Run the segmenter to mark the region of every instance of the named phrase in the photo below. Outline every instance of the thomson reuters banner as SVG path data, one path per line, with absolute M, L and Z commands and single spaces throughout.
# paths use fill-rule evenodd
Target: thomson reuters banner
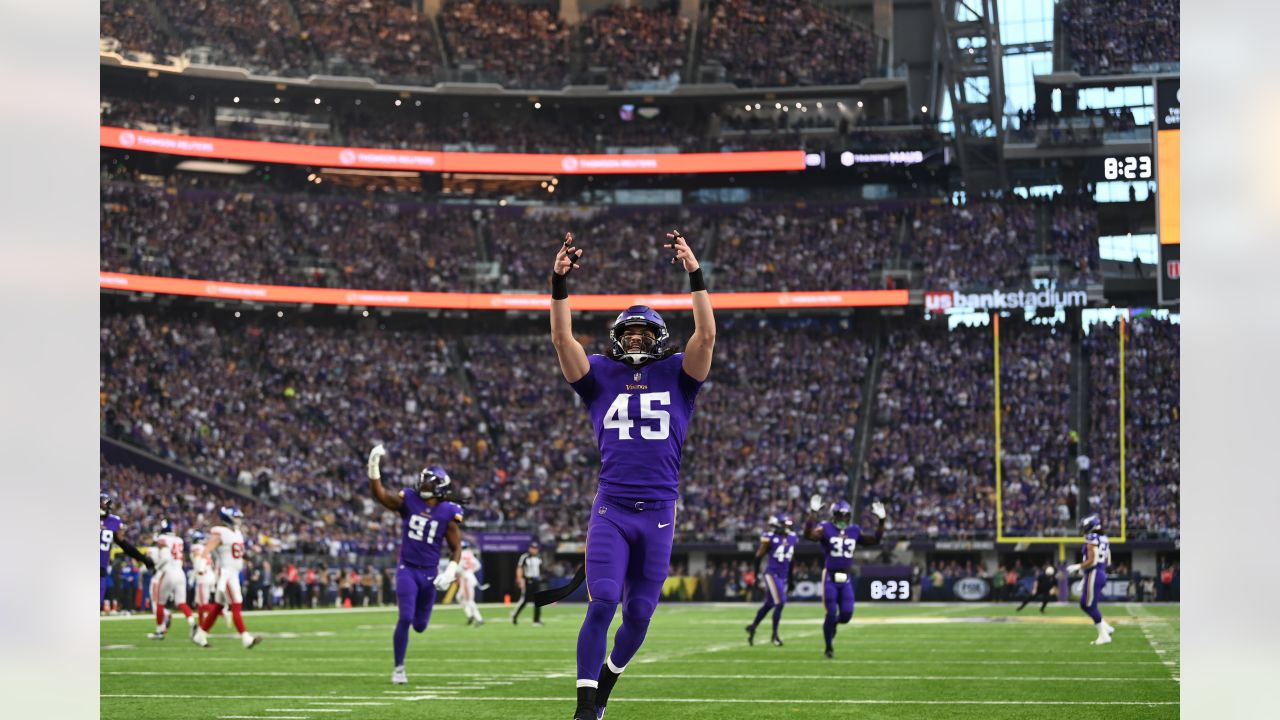
M 316 166 L 432 172 L 458 172 L 536 174 L 675 174 L 805 170 L 803 150 L 761 152 L 585 155 L 420 151 L 309 145 L 176 135 L 102 126 L 100 130 L 100 145 L 107 147 L 206 158 Z
M 321 288 L 248 284 L 100 272 L 100 287 L 106 289 L 275 303 L 298 303 L 430 309 L 493 310 L 550 310 L 550 294 L 449 293 Z M 843 291 L 768 293 L 715 293 L 714 302 L 717 309 L 751 309 L 906 306 L 909 293 L 905 290 L 853 290 Z M 572 295 L 570 301 L 572 309 L 586 311 L 620 311 L 641 303 L 660 310 L 686 310 L 692 307 L 690 294 L 630 295 L 584 295 Z
M 979 310 L 1054 307 L 1085 307 L 1088 303 L 1087 291 L 1081 290 L 1059 290 L 1054 287 L 1041 290 L 994 291 L 978 293 L 965 293 L 957 291 L 931 291 L 925 293 L 925 310 L 931 313 L 955 309 Z

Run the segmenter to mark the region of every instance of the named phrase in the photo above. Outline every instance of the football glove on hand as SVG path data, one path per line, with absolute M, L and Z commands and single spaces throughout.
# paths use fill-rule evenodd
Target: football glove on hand
M 1071 575 L 1076 575 L 1080 573 L 1081 569 L 1081 564 L 1077 563 L 1066 566 L 1067 572 Z
M 435 581 L 435 585 L 437 589 L 442 591 L 447 590 L 450 585 L 454 582 L 458 568 L 458 563 L 451 560 L 445 570 L 438 575 Z
M 383 445 L 379 444 L 373 448 L 369 456 L 367 470 L 369 479 L 374 480 L 380 480 L 380 461 L 387 453 Z
M 886 512 L 883 503 L 876 501 L 871 504 L 871 512 L 877 519 L 884 520 L 886 517 Z
M 809 503 L 809 507 L 812 512 L 817 512 L 821 510 L 823 505 L 823 501 L 820 494 L 815 494 L 811 496 Z

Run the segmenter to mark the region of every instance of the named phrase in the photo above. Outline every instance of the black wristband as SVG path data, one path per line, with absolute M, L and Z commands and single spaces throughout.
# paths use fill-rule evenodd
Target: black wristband
M 563 275 L 553 272 L 552 275 L 552 300 L 562 300 L 568 298 L 567 279 L 567 274 Z
M 705 291 L 707 289 L 701 268 L 689 273 L 690 287 L 691 292 Z

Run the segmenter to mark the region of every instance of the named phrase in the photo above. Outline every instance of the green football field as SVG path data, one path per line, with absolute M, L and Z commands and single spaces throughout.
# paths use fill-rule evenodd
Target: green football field
M 1112 644 L 1094 648 L 1092 625 L 1074 605 L 1053 605 L 1043 617 L 1034 605 L 1017 614 L 1011 605 L 966 604 L 908 605 L 860 604 L 852 624 L 840 628 L 833 661 L 822 657 L 821 607 L 794 602 L 786 608 L 781 631 L 785 647 L 769 646 L 767 621 L 750 648 L 743 629 L 756 608 L 742 604 L 663 604 L 654 617 L 646 643 L 619 682 L 609 705 L 608 720 L 639 718 L 996 718 L 1173 718 L 1179 715 L 1179 607 L 1105 604 L 1104 613 L 1117 630 Z M 186 639 L 185 622 L 175 617 L 173 635 L 164 641 L 148 641 L 152 615 L 101 621 L 101 717 L 123 720 L 174 719 L 432 718 L 569 720 L 573 709 L 576 639 L 585 605 L 561 605 L 544 613 L 545 627 L 532 627 L 529 609 L 516 627 L 509 622 L 509 607 L 483 606 L 487 622 L 482 628 L 466 627 L 457 606 L 437 608 L 427 632 L 411 635 L 407 662 L 408 686 L 391 686 L 393 609 L 246 613 L 249 630 L 266 636 L 259 647 L 246 651 L 221 619 L 212 632 L 210 649 L 201 649 Z

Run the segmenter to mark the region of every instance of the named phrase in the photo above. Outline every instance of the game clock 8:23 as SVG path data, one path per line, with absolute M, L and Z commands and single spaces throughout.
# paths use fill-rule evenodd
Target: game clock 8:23
M 866 588 L 868 598 L 873 601 L 910 601 L 912 597 L 911 581 L 907 579 L 891 579 L 869 578 Z
M 1110 156 L 1103 158 L 1102 167 L 1102 178 L 1107 181 L 1122 180 L 1148 180 L 1154 178 L 1153 161 L 1151 155 L 1132 155 L 1130 156 Z

